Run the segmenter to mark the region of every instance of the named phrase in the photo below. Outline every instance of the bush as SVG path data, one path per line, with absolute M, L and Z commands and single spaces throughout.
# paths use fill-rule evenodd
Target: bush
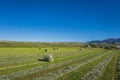
M 105 47 L 103 48 L 105 49 L 109 49 L 111 48 L 107 46 Z
M 38 49 L 41 50 L 41 48 Z
M 115 49 L 115 46 L 107 46 L 105 47 L 103 48 L 105 49 Z
M 45 61 L 49 61 L 50 62 L 54 61 L 54 59 L 52 55 L 44 55 L 43 60 Z

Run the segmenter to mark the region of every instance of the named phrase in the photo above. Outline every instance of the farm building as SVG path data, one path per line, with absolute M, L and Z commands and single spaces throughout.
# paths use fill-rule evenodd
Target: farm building
M 120 49 L 120 46 L 116 46 L 117 49 Z

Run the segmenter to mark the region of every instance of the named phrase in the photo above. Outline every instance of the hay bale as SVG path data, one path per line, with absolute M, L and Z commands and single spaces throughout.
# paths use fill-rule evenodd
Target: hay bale
M 48 49 L 43 50 L 46 52 L 48 52 Z
M 56 48 L 53 48 L 53 50 L 56 50 Z
M 58 48 L 53 48 L 53 50 L 58 50 Z
M 54 61 L 54 57 L 51 55 L 44 55 L 43 58 L 44 61 L 49 61 L 50 62 Z

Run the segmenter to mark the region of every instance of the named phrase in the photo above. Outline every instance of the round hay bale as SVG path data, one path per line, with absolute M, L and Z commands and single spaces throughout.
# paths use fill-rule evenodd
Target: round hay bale
M 48 49 L 43 50 L 46 52 L 48 52 Z
M 43 60 L 45 61 L 49 61 L 50 62 L 54 61 L 54 57 L 51 55 L 44 55 Z

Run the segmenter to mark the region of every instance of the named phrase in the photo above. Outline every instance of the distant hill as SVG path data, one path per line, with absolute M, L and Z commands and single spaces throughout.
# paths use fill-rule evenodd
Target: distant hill
M 79 42 L 25 42 L 11 41 L 7 41 L 1 40 L 0 43 L 0 47 L 23 47 L 21 48 L 26 47 L 79 47 L 84 46 L 84 44 Z
M 110 39 L 101 40 L 101 41 L 99 40 L 91 41 L 87 43 L 92 43 L 103 44 L 104 43 L 105 44 L 109 44 L 120 45 L 120 38 L 108 38 Z

